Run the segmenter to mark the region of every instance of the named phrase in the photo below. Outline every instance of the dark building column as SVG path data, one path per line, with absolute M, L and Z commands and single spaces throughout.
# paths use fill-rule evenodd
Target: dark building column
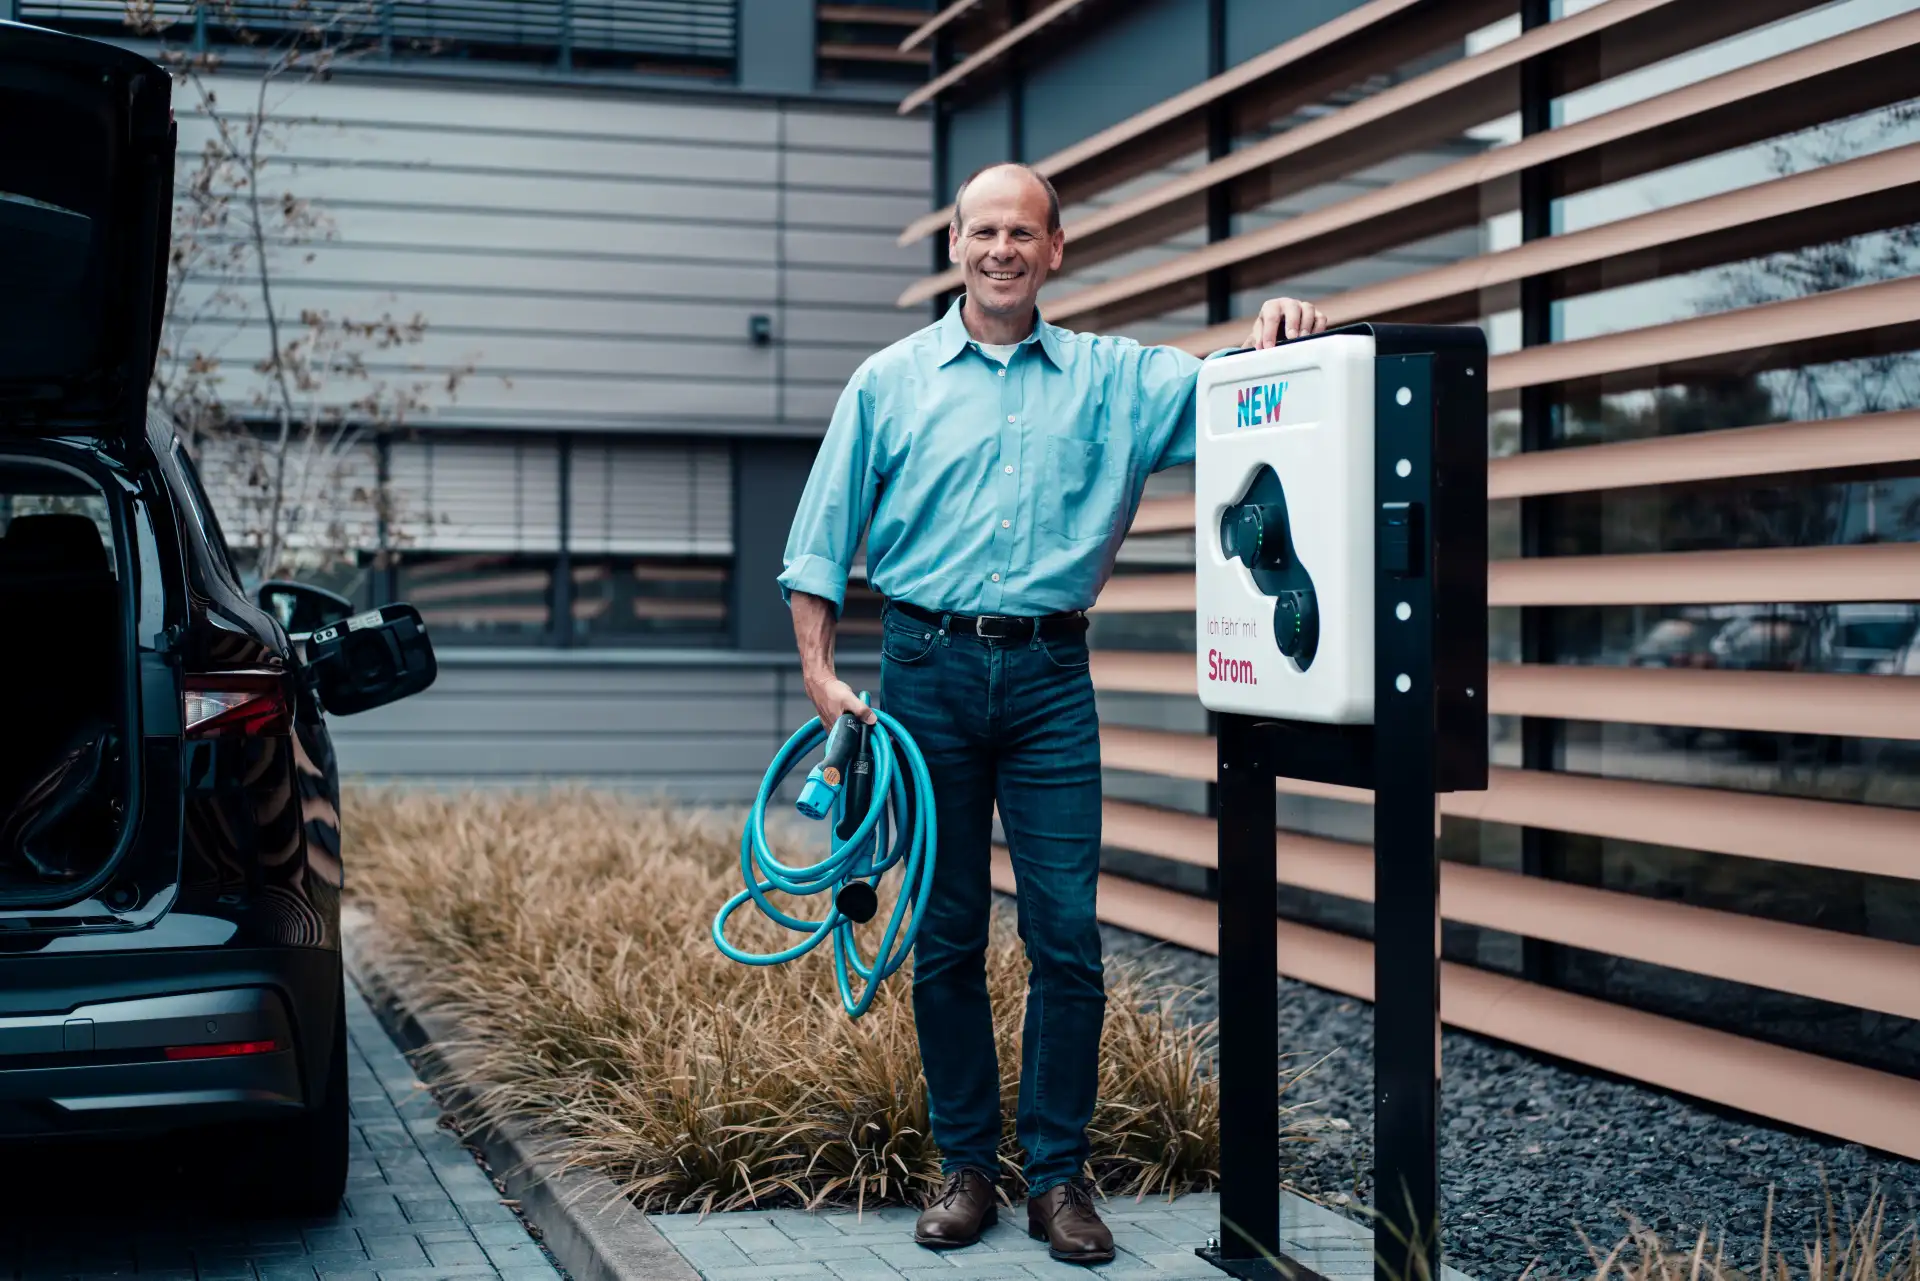
M 734 452 L 734 559 L 730 609 L 735 647 L 743 650 L 791 652 L 795 644 L 790 615 L 777 582 L 793 517 L 805 488 L 819 444 L 815 440 L 753 439 L 737 441 Z
M 743 89 L 771 93 L 811 93 L 815 87 L 817 39 L 814 0 L 738 0 L 738 83 Z

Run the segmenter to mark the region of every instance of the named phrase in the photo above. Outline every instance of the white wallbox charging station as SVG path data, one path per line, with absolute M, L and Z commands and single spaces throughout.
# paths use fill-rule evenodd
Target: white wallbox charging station
M 1487 344 L 1477 326 L 1359 322 L 1263 350 L 1222 354 L 1203 363 L 1197 380 L 1195 534 L 1198 690 L 1215 734 L 1219 929 L 1220 1211 L 1224 1232 L 1198 1255 L 1242 1281 L 1276 1281 L 1297 1271 L 1280 1263 L 1276 1000 L 1275 788 L 1280 777 L 1368 790 L 1373 794 L 1374 1188 L 1401 1190 L 1382 1198 L 1375 1226 L 1376 1271 L 1382 1276 L 1440 1275 L 1437 1073 L 1439 958 L 1438 796 L 1487 787 Z
M 1196 457 L 1196 658 L 1200 702 L 1215 711 L 1335 724 L 1370 724 L 1374 709 L 1374 469 L 1375 339 L 1371 333 L 1337 333 L 1207 360 L 1198 375 Z

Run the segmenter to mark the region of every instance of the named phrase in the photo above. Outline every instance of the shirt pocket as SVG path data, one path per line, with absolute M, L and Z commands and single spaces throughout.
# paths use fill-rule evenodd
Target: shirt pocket
M 1118 514 L 1121 458 L 1106 442 L 1050 433 L 1046 440 L 1036 523 L 1042 529 L 1064 539 L 1076 542 L 1105 538 L 1111 531 Z

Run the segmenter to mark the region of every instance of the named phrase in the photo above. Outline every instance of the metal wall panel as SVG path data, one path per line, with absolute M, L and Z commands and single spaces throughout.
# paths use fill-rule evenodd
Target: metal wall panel
M 333 224 L 327 238 L 277 254 L 274 280 L 284 305 L 358 319 L 424 317 L 426 341 L 368 361 L 373 375 L 434 389 L 421 427 L 803 435 L 825 428 L 812 360 L 786 361 L 780 343 L 874 350 L 916 329 L 923 319 L 892 304 L 925 263 L 892 243 L 900 221 L 922 207 L 929 182 L 926 126 L 875 107 L 719 103 L 697 106 L 662 96 L 355 80 L 298 86 L 276 109 L 284 144 L 262 187 L 312 200 Z M 251 392 L 250 362 L 267 350 L 256 304 L 218 316 L 181 347 L 223 351 L 223 376 L 237 401 Z M 190 175 L 211 123 L 182 101 L 181 179 Z M 776 343 L 755 347 L 749 334 L 753 316 L 769 318 Z M 189 285 L 188 303 L 203 302 L 223 281 L 208 277 Z M 450 371 L 471 371 L 452 396 L 439 389 Z M 835 358 L 828 377 L 840 382 L 853 366 Z M 235 293 L 246 300 L 258 293 L 244 278 Z M 365 392 L 349 380 L 338 399 Z
M 767 761 L 810 714 L 796 665 L 773 656 L 743 660 L 692 655 L 588 656 L 561 663 L 549 655 L 468 654 L 443 654 L 439 678 L 431 689 L 392 707 L 330 721 L 345 784 L 512 785 L 582 780 L 691 799 L 740 804 L 751 802 Z M 843 654 L 841 668 L 858 686 L 878 686 L 871 662 Z

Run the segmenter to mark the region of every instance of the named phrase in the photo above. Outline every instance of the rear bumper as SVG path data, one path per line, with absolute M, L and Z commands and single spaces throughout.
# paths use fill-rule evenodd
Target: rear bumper
M 0 1138 L 154 1135 L 183 1127 L 290 1115 L 317 1104 L 333 1030 L 340 970 L 338 953 L 306 948 L 254 952 L 130 953 L 67 958 L 0 958 Z M 169 1058 L 167 1048 L 272 1041 L 271 1051 L 206 1058 Z

